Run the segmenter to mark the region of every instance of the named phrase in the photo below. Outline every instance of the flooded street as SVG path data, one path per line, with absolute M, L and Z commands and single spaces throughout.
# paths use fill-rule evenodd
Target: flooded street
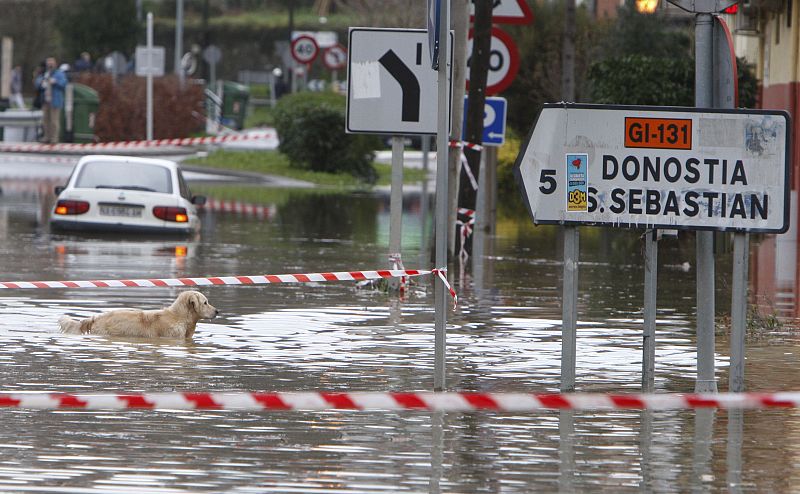
M 398 412 L 40 411 L 0 409 L 0 492 L 21 492 L 448 493 L 607 492 L 790 492 L 800 480 L 800 414 L 797 410 L 548 412 L 533 414 Z M 170 303 L 180 290 L 167 288 L 61 289 L 9 290 L 0 291 L 0 389 L 8 392 L 320 391 L 429 391 L 433 388 L 434 346 L 433 292 L 430 277 L 420 277 L 403 298 L 349 282 L 209 287 L 201 290 L 222 313 L 216 320 L 200 322 L 192 343 L 126 340 L 58 334 L 57 319 L 64 313 L 85 318 L 113 307 L 158 309 Z M 46 219 L 52 203 L 52 181 L 29 178 L 0 181 L 0 281 L 224 276 L 388 269 L 389 197 L 378 192 L 347 194 L 191 182 L 192 190 L 214 199 L 202 214 L 203 230 L 196 239 L 51 234 Z M 447 389 L 454 391 L 558 392 L 560 367 L 561 251 L 558 228 L 533 226 L 527 217 L 500 216 L 497 235 L 479 270 L 462 279 L 450 273 L 460 298 L 457 310 L 448 314 Z M 637 392 L 641 384 L 643 264 L 641 232 L 582 228 L 577 353 L 577 391 Z M 655 392 L 693 392 L 695 373 L 693 235 L 660 242 Z M 747 341 L 746 388 L 751 391 L 800 390 L 800 336 L 781 326 Z M 430 218 L 423 218 L 420 194 L 405 197 L 402 255 L 406 268 L 429 269 Z M 717 316 L 730 314 L 730 254 L 720 254 L 717 264 Z M 721 392 L 727 390 L 728 331 L 720 325 L 717 337 L 717 376 Z M 231 198 L 248 203 L 247 212 L 229 212 Z M 753 238 L 753 249 L 773 241 Z

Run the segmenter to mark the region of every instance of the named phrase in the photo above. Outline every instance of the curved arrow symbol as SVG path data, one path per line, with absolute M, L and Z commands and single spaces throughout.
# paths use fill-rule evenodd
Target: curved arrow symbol
M 403 95 L 402 100 L 402 121 L 420 122 L 420 86 L 419 82 L 414 74 L 390 48 L 379 60 L 393 78 L 400 84 Z

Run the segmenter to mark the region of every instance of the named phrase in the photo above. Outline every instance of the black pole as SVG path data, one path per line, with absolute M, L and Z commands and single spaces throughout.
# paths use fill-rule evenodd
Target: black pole
M 473 31 L 472 53 L 469 57 L 469 81 L 468 104 L 464 136 L 468 143 L 482 144 L 484 112 L 491 46 L 491 39 L 493 0 L 474 0 L 475 9 Z M 463 169 L 459 182 L 458 207 L 474 211 L 476 209 L 477 191 Z M 467 159 L 467 164 L 477 182 L 479 175 L 481 151 L 465 148 L 464 152 Z M 467 253 L 471 255 L 471 237 L 457 234 L 456 238 L 463 242 Z M 463 223 L 470 221 L 468 217 L 459 215 L 459 220 Z

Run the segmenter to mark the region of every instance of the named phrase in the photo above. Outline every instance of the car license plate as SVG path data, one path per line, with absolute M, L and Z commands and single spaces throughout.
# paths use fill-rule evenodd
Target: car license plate
M 100 208 L 100 215 L 123 217 L 142 217 L 142 208 L 131 207 L 123 206 L 109 206 L 101 205 Z

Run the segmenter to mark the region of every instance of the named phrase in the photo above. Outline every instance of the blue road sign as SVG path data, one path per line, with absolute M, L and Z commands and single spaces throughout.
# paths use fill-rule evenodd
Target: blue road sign
M 438 70 L 439 62 L 440 23 L 441 15 L 441 0 L 427 0 L 428 8 L 427 28 L 428 36 L 429 48 L 432 70 Z
M 486 146 L 500 146 L 505 142 L 507 99 L 500 97 L 486 97 L 485 102 L 482 144 Z M 462 123 L 462 140 L 465 139 L 464 133 L 466 129 L 466 119 L 468 104 L 468 97 L 464 96 L 464 119 Z

